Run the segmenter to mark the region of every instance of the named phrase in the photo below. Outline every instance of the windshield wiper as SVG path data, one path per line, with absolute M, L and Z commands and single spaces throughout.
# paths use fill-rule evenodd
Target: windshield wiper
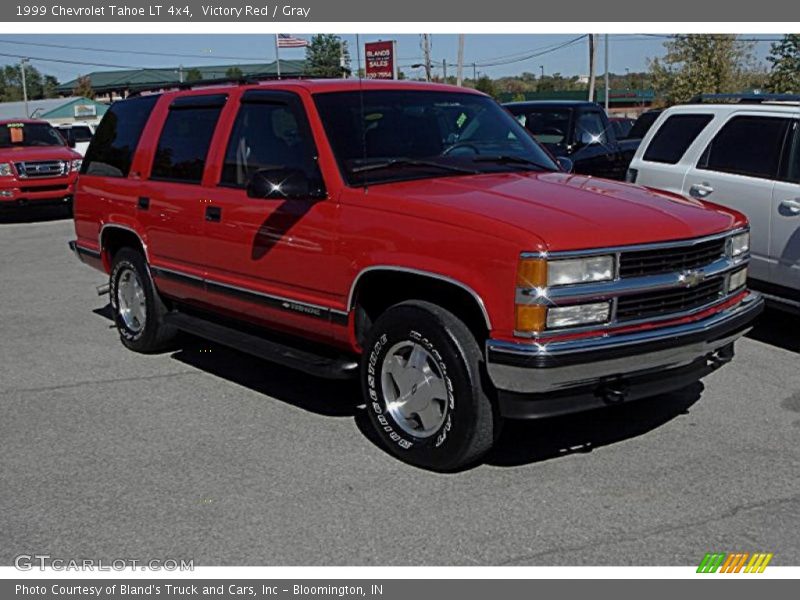
M 477 156 L 473 158 L 473 162 L 490 162 L 500 164 L 513 164 L 533 167 L 539 170 L 552 171 L 556 170 L 551 167 L 526 158 L 513 155 L 508 155 L 502 154 L 500 155 L 493 155 Z
M 461 167 L 425 160 L 399 158 L 358 166 L 351 169 L 351 173 L 358 173 L 390 168 L 423 167 L 432 167 L 453 172 L 476 174 L 478 171 Z

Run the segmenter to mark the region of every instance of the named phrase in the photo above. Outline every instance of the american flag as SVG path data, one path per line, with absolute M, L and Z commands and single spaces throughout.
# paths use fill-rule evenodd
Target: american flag
M 303 39 L 294 37 L 288 34 L 277 34 L 277 42 L 278 48 L 299 48 L 308 46 L 308 41 Z

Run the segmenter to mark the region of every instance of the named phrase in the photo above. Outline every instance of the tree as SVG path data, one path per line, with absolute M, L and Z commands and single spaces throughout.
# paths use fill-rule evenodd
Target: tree
M 82 97 L 93 98 L 94 92 L 91 84 L 91 80 L 89 76 L 79 76 L 76 81 L 76 84 L 72 91 L 72 95 Z
M 767 87 L 771 92 L 780 93 L 800 93 L 800 34 L 789 34 L 784 36 L 783 40 L 772 44 L 770 55 L 766 58 L 771 65 L 771 70 L 767 83 Z
M 347 42 L 336 35 L 330 34 L 314 35 L 306 49 L 306 74 L 315 77 L 342 77 L 342 66 L 349 72 L 350 68 L 350 55 Z
M 236 80 L 244 78 L 244 72 L 238 67 L 234 66 L 227 69 L 225 73 L 226 78 L 231 79 L 236 79 Z
M 475 85 L 475 89 L 491 96 L 497 96 L 497 90 L 493 80 L 486 75 L 481 75 L 478 79 Z
M 25 68 L 27 94 L 29 99 L 39 99 L 56 97 L 55 87 L 59 84 L 53 76 L 43 76 L 32 64 L 27 64 Z M 0 101 L 8 102 L 13 101 L 19 101 L 23 99 L 21 66 L 17 65 L 6 65 L 0 69 Z
M 664 43 L 666 54 L 661 60 L 657 58 L 650 61 L 650 72 L 656 92 L 662 96 L 669 104 L 687 101 L 696 94 L 705 93 L 729 93 L 741 91 L 746 82 L 746 74 L 754 69 L 753 44 L 741 41 L 734 35 L 701 34 L 703 35 L 677 35 Z
M 185 82 L 194 82 L 202 80 L 203 76 L 201 72 L 198 68 L 191 68 L 187 70 L 185 78 Z

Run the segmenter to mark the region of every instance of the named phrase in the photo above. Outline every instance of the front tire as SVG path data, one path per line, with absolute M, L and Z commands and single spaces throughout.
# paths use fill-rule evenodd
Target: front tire
M 110 277 L 109 290 L 114 319 L 123 345 L 136 352 L 147 353 L 156 352 L 167 348 L 177 335 L 176 329 L 164 323 L 164 318 L 168 311 L 155 288 L 144 257 L 141 253 L 134 249 L 125 247 L 119 250 L 114 256 Z
M 369 418 L 383 443 L 391 453 L 410 464 L 439 471 L 452 471 L 472 465 L 490 449 L 500 427 L 500 419 L 484 390 L 481 375 L 483 360 L 479 345 L 472 333 L 460 319 L 438 305 L 421 301 L 408 301 L 394 306 L 379 317 L 371 329 L 362 359 L 361 378 Z

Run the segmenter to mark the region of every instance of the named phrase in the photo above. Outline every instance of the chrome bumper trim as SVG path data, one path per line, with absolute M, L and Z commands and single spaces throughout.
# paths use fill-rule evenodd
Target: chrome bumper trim
M 709 355 L 739 338 L 749 329 L 749 323 L 763 310 L 763 299 L 758 293 L 750 292 L 740 303 L 704 319 L 689 323 L 618 335 L 609 334 L 575 340 L 531 343 L 488 340 L 486 344 L 486 363 L 491 380 L 498 389 L 512 392 L 537 394 L 598 383 L 603 379 L 656 369 L 667 369 L 686 365 L 698 359 Z

